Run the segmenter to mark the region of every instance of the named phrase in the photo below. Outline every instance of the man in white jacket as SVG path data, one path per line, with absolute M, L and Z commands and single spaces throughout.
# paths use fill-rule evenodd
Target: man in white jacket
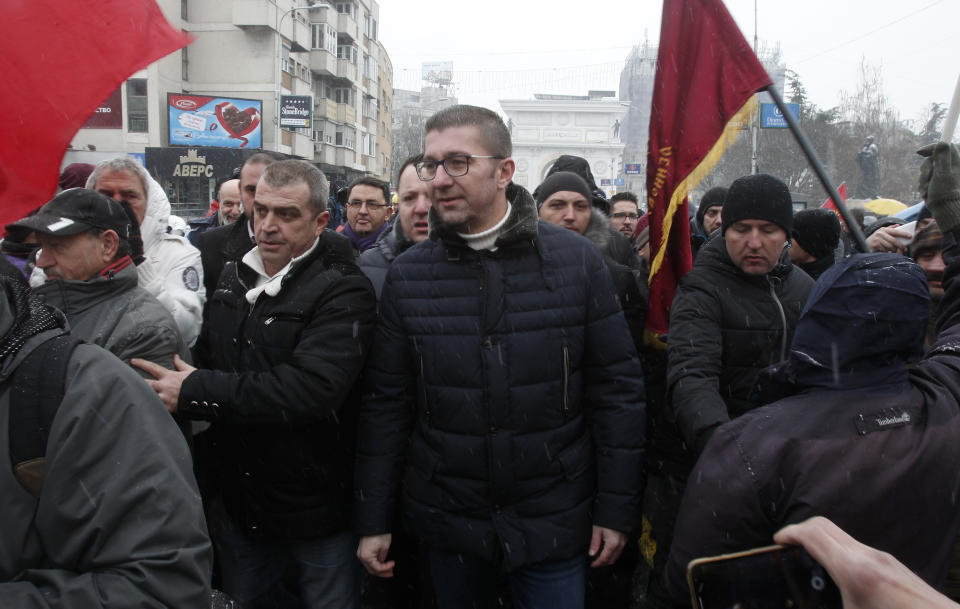
M 126 200 L 131 206 L 140 223 L 145 259 L 138 267 L 139 285 L 156 297 L 173 315 L 185 343 L 191 347 L 200 333 L 205 296 L 200 252 L 183 237 L 167 233 L 166 228 L 171 209 L 170 204 L 161 186 L 135 161 L 126 156 L 99 162 L 87 182 L 87 187 L 117 200 Z

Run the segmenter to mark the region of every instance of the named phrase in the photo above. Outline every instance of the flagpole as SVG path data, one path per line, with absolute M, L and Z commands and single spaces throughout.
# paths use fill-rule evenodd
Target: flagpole
M 764 89 L 768 92 L 781 112 L 796 140 L 803 150 L 824 188 L 832 199 L 845 222 L 847 227 L 861 251 L 867 253 L 872 252 L 858 224 L 839 195 L 829 178 L 825 169 L 819 159 L 809 140 L 803 132 L 797 120 L 788 109 L 775 86 L 771 84 Z

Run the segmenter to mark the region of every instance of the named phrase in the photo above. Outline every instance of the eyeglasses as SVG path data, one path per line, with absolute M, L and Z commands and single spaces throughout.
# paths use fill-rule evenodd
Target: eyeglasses
M 365 204 L 370 211 L 378 211 L 388 205 L 375 200 L 350 200 L 345 203 L 346 207 L 353 209 L 361 209 Z
M 621 220 L 626 219 L 637 220 L 640 216 L 636 213 L 628 212 L 618 212 L 611 214 L 611 218 L 613 218 Z
M 485 159 L 496 159 L 501 160 L 506 157 L 500 156 L 459 154 L 450 156 L 440 161 L 425 160 L 415 164 L 416 170 L 421 181 L 431 181 L 435 178 L 438 167 L 442 166 L 449 177 L 459 177 L 467 174 L 470 163 L 470 159 L 474 158 Z

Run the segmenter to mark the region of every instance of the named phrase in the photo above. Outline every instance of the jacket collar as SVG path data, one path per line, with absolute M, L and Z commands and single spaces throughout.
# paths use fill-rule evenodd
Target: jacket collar
M 68 315 L 84 311 L 109 301 L 119 294 L 136 288 L 138 284 L 138 270 L 132 263 L 120 266 L 121 260 L 106 268 L 93 278 L 85 281 L 64 279 L 48 281 L 34 289 L 34 293 L 45 302 L 60 309 Z

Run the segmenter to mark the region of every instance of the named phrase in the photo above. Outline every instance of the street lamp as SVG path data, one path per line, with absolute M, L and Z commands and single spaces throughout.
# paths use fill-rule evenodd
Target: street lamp
M 280 139 L 280 102 L 282 82 L 282 38 L 281 27 L 286 16 L 297 11 L 312 7 L 315 3 L 315 0 L 307 0 L 307 6 L 296 6 L 283 12 L 278 21 L 276 28 L 276 84 L 274 104 L 275 111 L 274 116 L 275 127 L 274 132 L 274 138 L 275 150 L 279 153 Z M 300 45 L 292 38 L 291 51 L 301 52 L 309 50 Z

